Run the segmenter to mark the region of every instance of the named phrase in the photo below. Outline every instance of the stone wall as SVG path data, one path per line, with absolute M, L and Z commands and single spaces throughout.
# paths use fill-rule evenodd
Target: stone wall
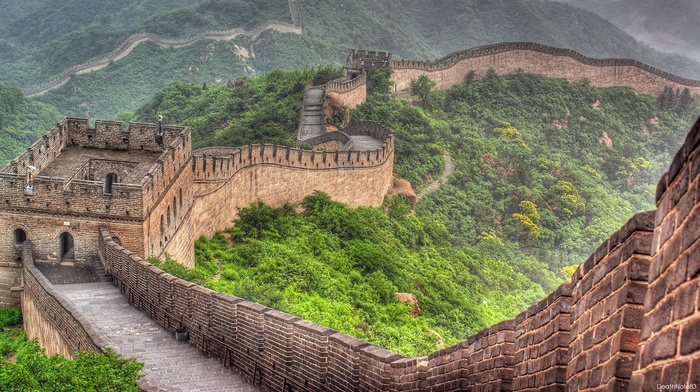
M 21 296 L 22 264 L 19 262 L 9 261 L 11 262 L 0 262 L 0 307 L 12 306 L 14 307 L 20 305 Z M 17 248 L 18 253 L 22 252 L 22 247 L 20 244 Z
M 24 231 L 27 239 L 33 241 L 34 258 L 40 262 L 59 263 L 60 259 L 60 236 L 64 233 L 69 233 L 73 240 L 74 261 L 79 265 L 91 265 L 91 258 L 97 254 L 97 229 L 99 224 L 107 225 L 117 235 L 122 244 L 140 252 L 144 251 L 144 241 L 142 223 L 132 220 L 106 219 L 96 221 L 90 217 L 51 214 L 40 212 L 29 212 L 17 213 L 13 211 L 0 211 L 0 251 L 3 256 L 2 262 L 17 262 L 21 246 L 15 241 L 14 230 L 19 229 Z
M 700 94 L 700 81 L 684 79 L 633 60 L 622 60 L 612 59 L 598 60 L 589 58 L 568 49 L 561 49 L 533 43 L 509 43 L 480 47 L 454 53 L 434 62 L 392 60 L 390 64 L 393 69 L 392 79 L 395 91 L 399 91 L 408 88 L 411 80 L 425 74 L 435 82 L 438 88 L 445 89 L 462 82 L 471 71 L 475 71 L 478 76 L 484 76 L 490 68 L 501 74 L 513 73 L 518 70 L 555 78 L 564 78 L 573 82 L 581 82 L 585 77 L 595 86 L 603 87 L 620 86 L 628 86 L 644 94 L 659 95 L 666 86 L 683 89 L 688 87 L 693 94 Z
M 343 102 L 348 108 L 353 109 L 366 101 L 367 95 L 366 83 L 367 83 L 367 74 L 363 74 L 351 80 L 339 79 L 326 83 L 325 87 L 327 93 L 334 92 L 338 94 L 343 100 Z
M 41 347 L 45 348 L 48 355 L 59 354 L 71 358 L 75 352 L 84 350 L 91 351 L 102 351 L 108 346 L 109 341 L 103 334 L 99 333 L 91 323 L 85 319 L 75 306 L 60 293 L 54 290 L 52 284 L 35 268 L 32 253 L 32 243 L 28 240 L 23 245 L 24 264 L 23 273 L 24 289 L 22 293 L 22 305 L 23 327 L 29 339 L 37 338 Z
M 634 357 L 636 353 L 644 314 L 643 305 L 647 287 L 646 278 L 649 265 L 655 215 L 654 211 L 635 215 L 624 227 L 604 242 L 588 260 L 579 266 L 572 279 L 571 318 L 571 341 L 569 345 L 569 366 L 567 372 L 567 391 L 610 390 L 626 390 L 632 373 Z
M 675 157 L 668 172 L 663 176 L 657 187 L 657 209 L 654 235 L 651 249 L 653 256 L 648 271 L 648 288 L 644 302 L 644 315 L 630 390 L 656 390 L 658 385 L 677 384 L 681 385 L 694 384 L 696 389 L 700 383 L 700 255 L 700 201 L 698 197 L 700 178 L 700 121 L 697 122 Z
M 226 367 L 232 367 L 265 390 L 357 391 L 449 391 L 468 390 L 543 391 L 654 390 L 657 384 L 700 384 L 700 307 L 700 261 L 694 253 L 699 249 L 700 225 L 694 219 L 700 215 L 697 198 L 700 161 L 695 159 L 700 141 L 700 120 L 659 186 L 658 211 L 637 214 L 577 269 L 571 281 L 516 317 L 486 329 L 457 345 L 436 352 L 427 357 L 407 358 L 330 329 L 243 299 L 215 292 L 169 275 L 112 241 L 108 229 L 101 228 L 99 247 L 106 268 L 127 297 L 168 329 L 188 329 L 191 343 L 205 354 L 218 357 Z M 262 146 L 228 162 L 212 159 L 230 150 L 209 150 L 194 167 L 196 178 L 228 182 L 229 174 L 241 172 L 232 166 L 250 160 L 269 156 Z
M 375 151 L 343 151 L 321 152 L 271 145 L 254 145 L 241 148 L 211 148 L 194 151 L 193 159 L 194 181 L 194 238 L 204 235 L 210 236 L 232 225 L 238 210 L 259 200 L 276 207 L 289 203 L 299 203 L 305 197 L 317 190 L 328 193 L 334 200 L 347 203 L 352 207 L 365 206 L 380 206 L 392 180 L 394 144 L 393 132 L 375 123 L 366 122 L 357 124 L 343 131 L 355 134 L 371 135 L 380 140 L 386 140 L 382 148 Z M 362 191 L 358 193 L 358 184 L 362 184 Z

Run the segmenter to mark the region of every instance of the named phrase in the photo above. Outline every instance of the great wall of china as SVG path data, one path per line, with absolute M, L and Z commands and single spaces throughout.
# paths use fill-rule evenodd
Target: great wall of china
M 99 70 L 125 57 L 142 42 L 151 41 L 164 48 L 178 48 L 187 46 L 202 40 L 230 40 L 241 35 L 246 35 L 254 39 L 267 29 L 288 33 L 301 34 L 302 28 L 299 8 L 296 0 L 288 0 L 289 7 L 292 23 L 270 20 L 263 23 L 248 31 L 238 28 L 220 31 L 206 31 L 185 39 L 167 39 L 151 33 L 142 33 L 134 34 L 125 39 L 116 49 L 102 59 L 75 65 L 67 69 L 57 77 L 34 88 L 23 90 L 24 95 L 28 97 L 37 96 L 59 87 L 68 82 L 73 76 Z
M 3 230 L 0 298 L 6 303 L 22 303 L 28 334 L 42 338 L 44 347 L 66 354 L 85 349 L 102 350 L 111 345 L 108 338 L 35 268 L 34 263 L 64 257 L 63 233 L 73 233 L 75 262 L 102 266 L 128 301 L 169 331 L 187 331 L 191 345 L 264 390 L 305 391 L 623 391 L 656 390 L 658 384 L 700 385 L 700 197 L 700 120 L 695 124 L 657 188 L 657 210 L 636 215 L 577 269 L 570 281 L 513 319 L 492 326 L 458 344 L 424 357 L 408 358 L 288 314 L 183 281 L 144 261 L 145 257 L 171 253 L 190 266 L 193 260 L 192 241 L 201 234 L 209 235 L 229 225 L 237 209 L 259 199 L 274 205 L 297 201 L 316 188 L 352 205 L 379 205 L 391 182 L 394 140 L 391 131 L 373 123 L 358 124 L 337 132 L 325 133 L 324 104 L 333 92 L 352 107 L 366 98 L 364 70 L 392 64 L 396 89 L 409 78 L 425 73 L 444 88 L 469 74 L 463 59 L 485 58 L 484 67 L 498 60 L 513 62 L 512 54 L 531 44 L 519 44 L 507 50 L 485 49 L 443 61 L 445 65 L 395 61 L 386 53 L 354 51 L 348 59 L 348 78 L 307 90 L 313 98 L 301 113 L 299 139 L 335 147 L 337 151 L 315 151 L 270 145 L 192 150 L 188 128 L 165 127 L 159 140 L 156 124 L 132 124 L 128 131 L 118 122 L 98 121 L 92 129 L 86 119 L 65 119 L 0 173 L 0 224 Z M 618 76 L 587 76 L 592 85 L 612 80 L 639 90 L 652 83 L 677 83 L 696 92 L 700 82 L 683 80 L 632 64 L 602 62 L 596 66 Z M 42 171 L 56 174 L 54 161 L 79 148 L 81 152 L 110 148 L 121 156 L 93 156 L 70 176 L 42 177 Z M 659 80 L 631 85 L 618 66 L 636 68 Z M 367 151 L 352 150 L 354 136 L 376 139 L 382 147 Z M 138 183 L 108 184 L 103 175 L 113 172 Z M 27 239 L 18 244 L 16 230 L 22 230 Z M 137 156 L 149 164 L 143 167 L 134 164 Z M 26 193 L 27 179 L 32 180 L 31 196 Z M 38 167 L 39 174 L 32 178 L 29 167 Z M 300 137 L 310 129 L 312 139 Z M 368 184 L 360 190 L 355 184 Z

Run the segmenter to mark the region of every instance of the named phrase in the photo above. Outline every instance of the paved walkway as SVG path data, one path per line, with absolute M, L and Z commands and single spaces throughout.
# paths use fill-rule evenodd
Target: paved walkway
M 350 136 L 350 138 L 353 142 L 352 150 L 367 151 L 372 151 L 380 149 L 383 146 L 384 142 L 369 136 L 355 135 Z
M 177 342 L 171 333 L 166 331 L 147 315 L 128 303 L 118 288 L 108 282 L 64 284 L 53 285 L 55 289 L 72 301 L 112 342 L 112 346 L 126 357 L 132 357 L 145 364 L 142 372 L 160 388 L 171 391 L 214 391 L 247 392 L 258 391 L 258 387 L 252 386 L 235 373 L 225 369 L 217 359 L 204 356 L 186 342 Z
M 301 118 L 301 131 L 299 137 L 300 140 L 306 140 L 323 135 L 325 132 L 325 128 L 322 110 L 324 89 L 317 87 L 312 87 L 307 89 L 304 96 L 304 111 Z

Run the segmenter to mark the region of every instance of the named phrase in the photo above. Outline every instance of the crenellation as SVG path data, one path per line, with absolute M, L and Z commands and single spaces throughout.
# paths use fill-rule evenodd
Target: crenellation
M 41 328 L 61 335 L 48 344 L 56 350 L 103 349 L 105 342 L 53 292 L 48 281 L 32 269 L 34 260 L 51 263 L 70 261 L 84 265 L 97 256 L 131 304 L 146 312 L 168 331 L 188 331 L 190 343 L 203 353 L 216 357 L 264 390 L 453 391 L 462 390 L 546 391 L 636 390 L 659 383 L 694 383 L 700 373 L 700 349 L 696 331 L 700 321 L 700 224 L 700 209 L 696 208 L 700 183 L 700 120 L 694 127 L 657 188 L 657 211 L 637 214 L 607 240 L 577 269 L 569 282 L 512 319 L 484 329 L 460 343 L 424 357 L 408 358 L 286 313 L 185 282 L 144 261 L 145 257 L 171 255 L 186 266 L 194 266 L 193 241 L 201 235 L 210 236 L 230 225 L 238 210 L 260 200 L 276 207 L 298 202 L 317 189 L 353 206 L 380 206 L 393 176 L 394 136 L 390 129 L 368 121 L 311 139 L 316 146 L 333 141 L 336 151 L 308 150 L 268 144 L 191 150 L 190 129 L 165 125 L 160 136 L 156 124 L 131 123 L 126 130 L 121 122 L 97 120 L 92 128 L 87 119 L 65 118 L 0 172 L 0 252 L 0 289 L 16 293 L 0 301 L 15 301 L 19 291 L 12 288 L 25 275 L 22 305 L 36 327 L 28 332 L 39 337 Z M 595 76 L 607 81 L 612 71 L 615 83 L 645 83 L 657 89 L 658 77 L 692 86 L 696 81 L 686 81 L 630 60 L 590 60 L 575 52 L 529 43 L 514 43 L 466 50 L 431 63 L 391 60 L 391 53 L 352 51 L 347 62 L 360 74 L 323 85 L 324 92 L 337 92 L 350 100 L 364 99 L 367 69 L 388 63 L 400 71 L 425 72 L 444 87 L 464 76 L 469 64 L 485 67 L 514 61 L 541 66 L 542 61 L 564 61 L 552 69 L 563 70 L 569 60 L 597 68 Z M 369 151 L 352 150 L 354 136 L 368 136 L 380 142 Z M 28 241 L 16 242 L 15 230 L 22 230 Z
M 450 54 L 433 62 L 392 60 L 390 64 L 394 71 L 391 77 L 396 92 L 408 88 L 410 81 L 423 74 L 427 75 L 437 83 L 439 88 L 447 88 L 461 82 L 472 70 L 479 76 L 484 76 L 489 69 L 493 69 L 500 74 L 507 74 L 521 70 L 550 77 L 564 78 L 577 83 L 586 77 L 593 85 L 602 87 L 619 86 L 630 86 L 639 92 L 656 95 L 661 93 L 665 87 L 680 88 L 688 88 L 694 94 L 700 93 L 700 81 L 682 78 L 641 63 L 635 60 L 619 59 L 592 59 L 567 49 L 560 49 L 538 44 L 526 43 L 505 43 L 474 48 Z

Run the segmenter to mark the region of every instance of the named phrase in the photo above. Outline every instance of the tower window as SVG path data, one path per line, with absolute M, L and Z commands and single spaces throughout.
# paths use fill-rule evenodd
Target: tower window
M 112 194 L 112 190 L 113 184 L 117 182 L 118 180 L 117 174 L 113 173 L 108 173 L 105 179 L 105 183 L 104 192 L 106 194 Z

